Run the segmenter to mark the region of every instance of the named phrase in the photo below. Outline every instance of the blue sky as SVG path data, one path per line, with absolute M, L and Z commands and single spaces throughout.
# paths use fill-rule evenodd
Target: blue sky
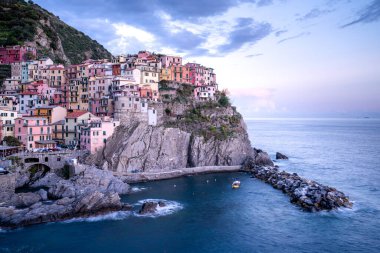
M 306 1 L 294 0 L 221 0 L 216 1 L 196 0 L 189 1 L 167 0 L 141 0 L 137 1 L 109 0 L 35 0 L 36 3 L 57 15 L 65 22 L 87 34 L 102 44 L 113 54 L 132 53 L 145 49 L 157 52 L 181 55 L 187 60 L 197 62 L 215 68 L 220 88 L 227 88 L 230 92 L 233 102 L 246 117 L 271 117 L 360 116 L 380 116 L 380 0 L 310 0 Z

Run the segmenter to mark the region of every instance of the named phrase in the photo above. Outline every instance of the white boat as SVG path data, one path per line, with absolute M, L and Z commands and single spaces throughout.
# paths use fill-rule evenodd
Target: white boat
M 241 183 L 239 182 L 241 181 L 237 181 L 237 180 L 232 183 L 232 188 L 235 189 L 239 188 Z

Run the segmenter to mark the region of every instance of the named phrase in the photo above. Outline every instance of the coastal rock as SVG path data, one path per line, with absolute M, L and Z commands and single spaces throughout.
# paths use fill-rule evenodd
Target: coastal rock
M 305 179 L 300 177 L 295 173 L 290 173 L 283 171 L 279 171 L 277 167 L 269 166 L 257 166 L 251 159 L 247 159 L 243 166 L 244 170 L 251 172 L 254 177 L 263 181 L 271 185 L 275 188 L 281 190 L 285 193 L 290 196 L 290 201 L 308 211 L 313 211 L 330 210 L 342 207 L 350 208 L 352 207 L 352 203 L 344 193 L 339 191 L 334 188 L 320 184 L 314 181 Z
M 12 205 L 18 208 L 21 208 L 28 207 L 40 201 L 41 200 L 41 196 L 39 194 L 30 192 L 26 192 L 28 193 L 22 193 L 14 194 L 10 202 L 10 205 Z
M 78 199 L 74 205 L 74 212 L 77 213 L 91 213 L 100 211 L 105 210 L 117 210 L 121 209 L 122 205 L 119 195 L 116 193 L 106 193 L 106 194 L 96 191 L 89 194 L 85 195 Z
M 58 200 L 53 203 L 48 205 L 38 202 L 28 208 L 18 209 L 11 207 L 0 207 L 0 226 L 12 228 L 16 227 L 29 225 L 48 222 L 58 221 L 70 218 L 79 217 L 88 217 L 88 216 L 100 214 L 111 211 L 117 211 L 122 209 L 123 205 L 120 201 L 118 194 L 114 193 L 101 193 L 96 191 L 89 194 L 84 195 L 78 198 L 65 198 Z
M 278 160 L 282 160 L 280 159 L 284 160 L 288 160 L 288 157 L 285 155 L 279 152 L 276 152 L 276 159 Z
M 91 166 L 84 166 L 81 173 L 68 180 L 47 174 L 46 179 L 42 178 L 36 181 L 33 185 L 48 188 L 48 191 L 41 189 L 36 192 L 32 192 L 13 194 L 10 202 L 5 206 L 0 208 L 0 227 L 7 227 L 11 228 L 41 223 L 57 221 L 75 217 L 85 217 L 105 213 L 111 211 L 130 210 L 131 206 L 121 203 L 119 194 L 126 194 L 129 190 L 129 185 L 112 175 L 112 172 L 106 171 L 102 171 Z M 51 202 L 43 201 L 49 198 Z
M 242 128 L 238 134 L 222 140 L 215 138 L 211 138 L 207 139 L 202 136 L 193 135 L 191 132 L 187 132 L 178 128 L 167 128 L 163 126 L 149 126 L 143 123 L 135 123 L 134 125 L 124 126 L 120 126 L 108 141 L 105 148 L 89 158 L 89 162 L 94 163 L 104 169 L 121 173 L 144 172 L 165 172 L 185 168 L 203 166 L 225 166 L 240 165 L 249 157 L 255 157 L 254 161 L 263 165 L 273 165 L 268 155 L 264 152 L 258 152 L 252 148 L 246 131 Z
M 270 159 L 269 155 L 265 152 L 259 149 L 254 149 L 254 150 L 256 154 L 254 161 L 255 164 L 261 166 L 272 166 L 274 165 L 272 160 Z
M 146 201 L 148 202 L 144 202 L 140 210 L 139 209 L 139 214 L 143 214 L 142 215 L 146 214 L 155 213 L 157 211 L 157 207 L 164 207 L 166 205 L 165 203 L 161 201 L 156 202 L 150 201 Z
M 40 199 L 44 201 L 48 199 L 48 195 L 47 191 L 43 190 L 45 189 L 40 189 L 38 192 L 37 190 L 37 194 L 42 198 Z

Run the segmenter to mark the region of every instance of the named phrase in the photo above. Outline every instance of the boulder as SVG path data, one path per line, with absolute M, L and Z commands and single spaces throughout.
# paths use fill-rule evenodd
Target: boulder
M 48 199 L 48 194 L 46 190 L 42 189 L 41 188 L 38 192 L 37 190 L 37 194 L 42 198 L 40 199 L 44 201 Z
M 156 202 L 153 202 L 149 201 L 144 203 L 143 204 L 140 210 L 139 209 L 139 214 L 146 214 L 155 213 L 157 210 L 157 206 L 160 205 Z
M 276 160 L 288 160 L 288 157 L 285 155 L 279 152 L 276 152 Z
M 41 196 L 39 194 L 30 192 L 26 192 L 28 193 L 22 193 L 14 194 L 9 204 L 14 206 L 17 208 L 23 208 L 28 207 L 40 201 L 41 200 Z

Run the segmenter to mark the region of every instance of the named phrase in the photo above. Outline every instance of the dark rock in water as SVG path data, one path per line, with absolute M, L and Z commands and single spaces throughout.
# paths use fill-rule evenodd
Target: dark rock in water
M 253 176 L 271 185 L 275 188 L 281 190 L 285 193 L 290 196 L 290 201 L 306 210 L 311 212 L 325 210 L 330 210 L 342 207 L 351 208 L 352 204 L 349 199 L 344 193 L 339 191 L 334 188 L 320 184 L 314 181 L 302 178 L 295 173 L 290 173 L 283 171 L 279 171 L 277 167 L 269 166 L 256 166 L 252 159 L 247 159 L 243 165 L 243 169 L 252 173 Z
M 282 160 L 280 159 L 284 160 L 288 160 L 288 157 L 285 155 L 279 152 L 276 152 L 276 159 L 278 160 Z
M 122 203 L 118 194 L 126 194 L 129 190 L 129 185 L 120 180 L 112 175 L 112 172 L 100 170 L 86 165 L 81 174 L 74 177 L 69 180 L 62 179 L 50 173 L 34 182 L 39 187 L 46 187 L 48 191 L 41 189 L 36 192 L 14 193 L 8 202 L 0 207 L 0 227 L 13 228 L 23 226 L 56 221 L 77 217 L 87 217 L 106 213 L 111 211 L 132 210 L 131 206 Z M 53 201 L 45 203 L 48 198 Z
M 157 202 L 145 202 L 142 206 L 140 210 L 139 209 L 139 214 L 145 214 L 152 213 L 156 212 L 158 204 Z
M 242 170 L 249 171 L 250 169 L 251 168 L 255 166 L 274 166 L 273 162 L 272 161 L 267 153 L 262 151 L 262 150 L 257 149 L 253 149 L 256 154 L 254 158 L 250 156 L 243 162 L 242 166 Z

